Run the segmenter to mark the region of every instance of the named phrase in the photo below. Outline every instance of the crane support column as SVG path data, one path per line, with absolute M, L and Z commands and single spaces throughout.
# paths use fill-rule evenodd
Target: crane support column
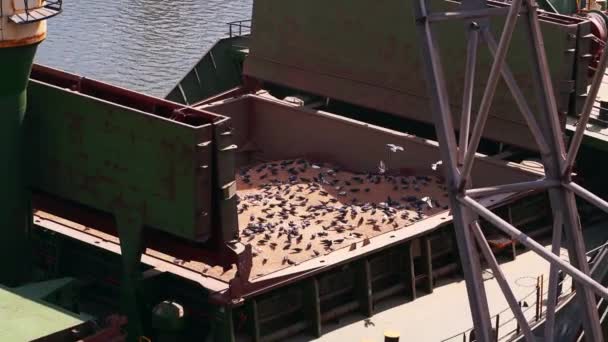
M 28 224 L 32 216 L 28 214 L 29 200 L 26 189 L 22 150 L 23 138 L 22 133 L 27 100 L 26 89 L 37 46 L 46 36 L 46 19 L 61 12 L 61 2 L 23 1 L 1 0 L 0 15 L 0 159 L 0 189 L 2 193 L 0 200 L 0 226 L 2 230 L 2 245 L 0 245 L 0 284 L 15 285 L 22 281 L 27 273 L 27 256 L 23 255 L 27 241 Z

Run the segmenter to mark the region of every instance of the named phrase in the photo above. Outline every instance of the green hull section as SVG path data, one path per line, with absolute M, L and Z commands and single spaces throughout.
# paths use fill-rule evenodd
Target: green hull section
M 62 335 L 61 332 L 80 326 L 86 322 L 82 318 L 56 306 L 50 304 L 44 301 L 24 296 L 16 291 L 2 287 L 0 287 L 0 301 L 2 305 L 0 308 L 0 341 L 28 341 L 47 338 L 51 335 L 54 335 L 56 341 L 60 341 L 59 336 L 67 336 L 67 333 Z
M 233 37 L 220 40 L 206 53 L 165 97 L 167 99 L 174 102 L 190 105 L 238 86 L 242 84 L 242 64 L 248 50 L 249 37 Z
M 22 156 L 23 128 L 24 116 L 26 108 L 26 88 L 37 45 L 38 44 L 18 47 L 0 49 L 0 72 L 1 76 L 0 87 L 0 155 L 2 159 L 0 170 L 0 188 L 3 193 L 0 199 L 0 220 L 3 233 L 2 244 L 0 248 L 0 283 L 12 285 L 21 281 L 28 274 L 24 254 L 29 220 L 26 212 L 28 203 L 23 180 Z

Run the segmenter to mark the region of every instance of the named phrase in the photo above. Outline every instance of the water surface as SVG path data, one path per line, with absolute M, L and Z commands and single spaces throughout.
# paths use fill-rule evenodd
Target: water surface
M 38 50 L 35 62 L 153 95 L 164 96 L 185 74 L 217 40 L 227 35 L 228 29 L 227 22 L 250 18 L 252 0 L 181 0 L 161 1 L 157 0 L 103 1 L 65 0 L 63 13 L 49 21 L 48 37 Z

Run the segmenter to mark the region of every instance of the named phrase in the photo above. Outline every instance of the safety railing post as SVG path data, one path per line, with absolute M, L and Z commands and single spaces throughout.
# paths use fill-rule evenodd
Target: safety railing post
M 500 314 L 497 314 L 496 317 L 496 327 L 495 338 L 495 342 L 498 342 L 499 338 Z
M 535 317 L 536 321 L 539 321 L 540 317 L 540 313 L 541 295 L 541 291 L 540 286 L 541 285 L 537 284 L 536 289 L 536 298 L 535 313 Z

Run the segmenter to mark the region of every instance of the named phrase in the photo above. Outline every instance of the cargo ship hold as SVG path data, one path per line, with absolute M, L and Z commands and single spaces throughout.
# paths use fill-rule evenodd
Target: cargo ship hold
M 254 0 L 252 19 L 228 23 L 228 37 L 217 42 L 163 99 L 32 62 L 37 47 L 46 37 L 46 22 L 62 12 L 63 1 L 2 1 L 1 14 L 0 56 L 5 77 L 0 89 L 3 167 L 0 178 L 3 185 L 0 295 L 2 299 L 0 339 L 10 341 L 298 341 L 314 340 L 433 341 L 600 341 L 604 340 L 608 273 L 605 161 L 608 148 L 603 82 L 606 66 L 607 20 L 600 3 L 518 0 L 512 2 L 423 0 L 370 2 Z

